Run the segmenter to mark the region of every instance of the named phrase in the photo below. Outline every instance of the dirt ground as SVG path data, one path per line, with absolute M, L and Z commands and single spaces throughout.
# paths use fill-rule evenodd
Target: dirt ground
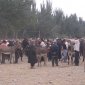
M 19 64 L 9 64 L 7 61 L 6 64 L 0 64 L 0 85 L 85 85 L 85 75 L 83 63 L 82 62 L 80 66 L 73 66 L 65 64 L 62 65 L 60 62 L 58 67 L 53 67 L 51 66 L 51 62 L 48 63 L 47 66 L 43 66 L 43 64 L 41 67 L 37 67 L 37 65 L 36 63 L 35 69 L 30 69 L 30 65 L 27 63 L 27 59 L 25 58 L 22 63 L 19 59 Z

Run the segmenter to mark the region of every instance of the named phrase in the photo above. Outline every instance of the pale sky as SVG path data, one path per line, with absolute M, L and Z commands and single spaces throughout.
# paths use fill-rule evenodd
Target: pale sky
M 62 9 L 63 13 L 64 11 L 64 14 L 68 15 L 76 13 L 78 17 L 81 17 L 84 21 L 85 19 L 85 9 L 84 11 L 85 5 L 85 0 L 50 0 L 52 3 L 52 7 L 54 11 L 55 8 L 59 8 Z M 40 3 L 44 2 L 42 1 L 44 0 L 35 0 L 37 5 L 36 6 L 39 10 L 40 7 Z M 46 2 L 46 0 L 43 1 Z

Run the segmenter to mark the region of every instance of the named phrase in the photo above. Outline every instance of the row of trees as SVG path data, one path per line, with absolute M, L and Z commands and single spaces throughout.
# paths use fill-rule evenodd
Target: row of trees
M 49 38 L 62 37 L 62 36 L 64 37 L 69 36 L 67 37 L 81 36 L 85 36 L 85 21 L 82 20 L 82 18 L 79 18 L 75 15 L 77 14 L 73 14 L 69 16 L 65 16 L 62 10 L 60 9 L 56 9 L 53 13 L 52 10 L 52 3 L 49 1 L 47 1 L 46 6 L 43 2 L 41 5 L 40 10 L 39 12 L 36 8 L 36 4 L 34 0 L 0 0 L 0 37 L 3 38 L 14 38 L 19 37 L 17 38 L 28 37 L 40 37 Z

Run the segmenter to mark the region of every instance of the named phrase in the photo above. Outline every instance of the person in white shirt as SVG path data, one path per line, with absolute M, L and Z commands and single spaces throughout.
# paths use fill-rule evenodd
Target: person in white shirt
M 74 46 L 75 56 L 75 61 L 74 62 L 77 67 L 79 64 L 79 56 L 80 46 L 80 42 L 78 38 L 77 38 L 72 42 L 74 42 Z
M 74 50 L 79 52 L 80 50 L 80 42 L 77 38 L 74 42 Z
M 66 40 L 65 44 L 68 50 L 68 48 L 69 44 Z
M 42 47 L 46 47 L 46 46 L 45 42 L 42 41 L 40 45 Z
M 46 47 L 46 44 L 42 38 L 41 41 L 40 46 L 42 47 Z

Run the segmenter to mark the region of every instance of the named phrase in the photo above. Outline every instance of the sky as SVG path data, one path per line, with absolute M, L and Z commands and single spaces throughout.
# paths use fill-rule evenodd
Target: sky
M 65 13 L 64 14 L 69 16 L 70 15 L 76 13 L 78 17 L 81 17 L 84 21 L 85 19 L 85 9 L 84 11 L 85 5 L 85 0 L 50 0 L 52 3 L 52 7 L 54 11 L 57 7 L 58 8 L 63 9 L 61 10 Z M 46 0 L 34 0 L 36 1 L 36 5 L 37 9 L 40 9 L 40 5 L 43 1 L 46 2 Z

